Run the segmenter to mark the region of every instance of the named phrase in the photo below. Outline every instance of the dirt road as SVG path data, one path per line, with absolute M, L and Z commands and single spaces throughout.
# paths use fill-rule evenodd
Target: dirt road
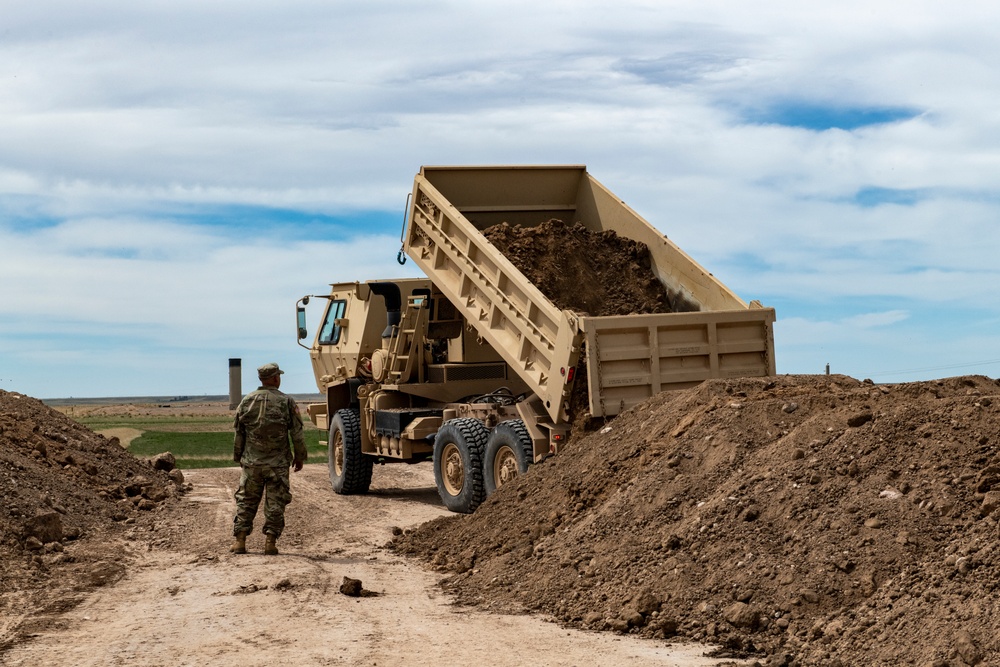
M 390 539 L 393 527 L 408 528 L 445 513 L 437 497 L 429 464 L 376 468 L 371 495 L 345 498 L 330 492 L 325 466 L 315 464 L 292 476 L 294 500 L 287 510 L 287 529 L 279 544 L 282 554 L 273 558 L 262 556 L 263 538 L 258 532 L 247 541 L 251 554 L 238 556 L 227 553 L 233 505 L 232 494 L 239 472 L 234 468 L 187 472 L 194 489 L 181 500 L 155 509 L 155 530 L 122 541 L 121 550 L 141 552 L 121 582 L 99 589 L 71 610 L 37 620 L 31 638 L 0 657 L 0 664 L 15 666 L 59 665 L 94 666 L 214 665 L 240 667 L 277 664 L 446 666 L 451 665 L 714 665 L 717 661 L 702 657 L 706 646 L 644 641 L 609 634 L 571 631 L 533 616 L 497 616 L 452 605 L 436 588 L 437 575 L 380 547 Z M 374 597 L 349 597 L 339 592 L 344 576 L 361 580 Z

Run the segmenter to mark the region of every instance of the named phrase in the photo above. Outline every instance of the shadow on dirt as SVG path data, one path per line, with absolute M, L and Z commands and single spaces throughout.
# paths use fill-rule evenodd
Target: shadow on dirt
M 442 506 L 442 501 L 435 486 L 414 488 L 389 487 L 377 489 L 371 489 L 368 495 L 389 498 L 398 501 L 423 504 L 435 506 Z

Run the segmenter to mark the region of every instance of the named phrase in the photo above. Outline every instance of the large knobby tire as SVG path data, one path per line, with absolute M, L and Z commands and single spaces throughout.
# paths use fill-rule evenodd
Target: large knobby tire
M 462 513 L 472 513 L 485 499 L 483 477 L 482 458 L 489 431 L 480 421 L 470 418 L 460 418 L 451 420 L 442 425 L 435 438 L 433 455 L 435 480 L 442 501 L 449 510 Z
M 331 482 L 335 493 L 347 495 L 367 493 L 372 478 L 373 459 L 363 454 L 362 449 L 359 411 L 354 409 L 343 409 L 336 412 L 330 425 L 328 447 L 328 465 Z
M 528 467 L 533 461 L 533 443 L 528 431 L 522 420 L 510 420 L 502 423 L 495 427 L 488 438 L 484 456 L 484 480 L 486 495 L 490 495 L 503 485 L 510 482 L 517 476 L 526 472 Z

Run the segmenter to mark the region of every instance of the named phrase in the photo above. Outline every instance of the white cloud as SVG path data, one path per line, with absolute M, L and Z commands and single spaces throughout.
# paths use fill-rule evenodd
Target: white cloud
M 907 319 L 909 315 L 906 311 L 900 310 L 894 310 L 880 313 L 866 313 L 850 317 L 845 320 L 846 326 L 856 327 L 862 329 L 868 329 L 887 326 Z
M 215 355 L 230 341 L 275 348 L 286 343 L 294 298 L 334 280 L 396 275 L 394 237 L 333 233 L 311 240 L 256 226 L 242 229 L 233 217 L 205 221 L 219 206 L 261 206 L 349 217 L 353 211 L 401 211 L 413 175 L 421 164 L 518 163 L 585 163 L 594 175 L 743 297 L 779 302 L 780 354 L 795 368 L 815 368 L 797 352 L 812 334 L 876 349 L 911 332 L 899 354 L 985 357 L 973 347 L 944 345 L 946 321 L 931 327 L 922 313 L 946 306 L 980 322 L 999 318 L 1000 288 L 991 240 L 1000 205 L 994 174 L 1000 165 L 996 26 L 1000 8 L 982 2 L 957 11 L 927 0 L 907 4 L 853 1 L 833 4 L 690 2 L 423 3 L 227 2 L 99 2 L 38 2 L 7 6 L 0 34 L 0 281 L 0 351 L 58 367 L 70 344 L 53 333 L 58 324 L 95 338 L 84 356 L 97 354 L 100 336 L 147 341 L 155 347 L 211 347 Z M 794 102 L 852 108 L 906 108 L 917 114 L 909 120 L 857 129 L 820 131 L 750 123 L 746 113 Z M 914 193 L 908 205 L 857 206 L 852 198 L 873 188 Z M 161 363 L 140 347 L 119 353 L 114 363 Z M 833 305 L 836 317 L 816 317 L 817 308 Z M 25 361 L 21 378 L 40 375 Z M 246 288 L 256 280 L 267 284 L 254 295 Z M 1000 343 L 986 334 L 975 345 Z M 186 364 L 171 356 L 164 369 Z
M 0 236 L 13 255 L 0 267 L 0 283 L 18 285 L 18 289 L 5 291 L 0 304 L 0 317 L 39 317 L 40 321 L 89 322 L 110 326 L 144 326 L 157 330 L 160 344 L 181 339 L 215 341 L 232 335 L 235 328 L 274 334 L 284 327 L 270 319 L 259 323 L 247 321 L 249 312 L 289 310 L 296 297 L 336 281 L 380 277 L 399 244 L 390 237 L 368 236 L 345 242 L 313 241 L 282 242 L 280 238 L 257 237 L 242 241 L 235 232 L 208 231 L 202 227 L 145 220 L 106 220 L 90 219 L 66 223 L 25 234 Z

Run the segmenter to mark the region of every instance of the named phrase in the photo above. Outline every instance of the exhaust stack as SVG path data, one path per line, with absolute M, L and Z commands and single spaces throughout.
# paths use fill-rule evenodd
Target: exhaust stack
M 229 395 L 230 401 L 229 410 L 236 410 L 242 398 L 241 379 L 241 358 L 229 358 Z
M 401 310 L 402 302 L 400 289 L 397 284 L 390 282 L 384 282 L 380 283 L 370 283 L 371 291 L 383 297 L 386 305 L 387 325 L 382 334 L 383 341 L 386 341 L 392 337 L 395 326 L 398 326 L 401 320 Z

